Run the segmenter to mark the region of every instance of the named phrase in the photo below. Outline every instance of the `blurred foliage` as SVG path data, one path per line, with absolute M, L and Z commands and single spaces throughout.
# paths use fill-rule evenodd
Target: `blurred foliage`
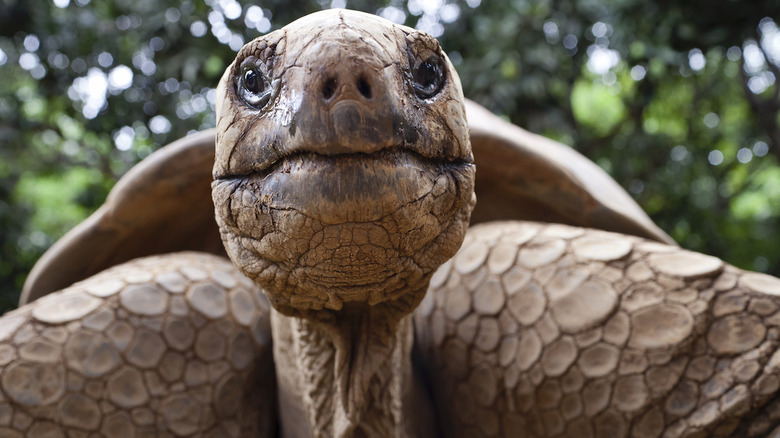
M 236 50 L 245 42 L 305 14 L 334 5 L 373 12 L 438 35 L 460 73 L 466 95 L 521 126 L 571 145 L 609 171 L 682 246 L 724 258 L 740 267 L 780 274 L 780 124 L 778 92 L 780 33 L 774 20 L 780 17 L 780 1 L 751 2 L 726 0 L 655 1 L 625 0 L 513 0 L 499 3 L 476 0 L 315 0 L 271 0 L 254 3 L 234 1 L 110 0 L 0 0 L 0 297 L 0 311 L 13 307 L 26 275 L 37 258 L 58 238 L 98 207 L 117 178 L 156 148 L 189 132 L 213 126 L 214 86 Z

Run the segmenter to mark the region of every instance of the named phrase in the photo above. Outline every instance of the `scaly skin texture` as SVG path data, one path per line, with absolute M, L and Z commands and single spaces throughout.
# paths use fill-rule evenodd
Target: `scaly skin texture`
M 221 236 L 235 267 L 221 257 L 199 253 L 174 253 L 129 261 L 0 317 L 0 438 L 250 437 L 431 437 L 698 437 L 721 436 L 754 437 L 780 434 L 780 339 L 780 279 L 741 271 L 715 258 L 625 235 L 553 224 L 501 222 L 466 228 L 473 203 L 473 168 L 458 78 L 432 37 L 362 14 L 334 10 L 313 15 L 247 45 L 226 73 L 218 91 L 218 140 L 212 190 Z M 420 64 L 439 57 L 445 81 L 438 93 L 421 97 L 413 86 Z M 269 98 L 247 99 L 241 84 L 249 66 L 268 80 Z
M 446 419 L 447 436 L 478 437 L 757 437 L 780 433 L 777 391 L 780 386 L 780 298 L 780 279 L 742 271 L 709 256 L 622 235 L 565 226 L 510 222 L 501 222 L 473 227 L 460 252 L 435 274 L 429 293 L 415 313 L 418 342 L 433 380 L 440 418 Z
M 247 280 L 225 258 L 197 253 L 176 253 L 136 260 L 108 270 L 3 316 L 0 322 L 0 438 L 108 437 L 113 438 L 186 436 L 223 437 L 271 436 L 274 427 L 273 366 L 270 355 L 269 306 L 254 284 Z
M 414 410 L 412 431 L 377 429 L 376 418 L 365 418 L 366 431 L 381 430 L 377 436 L 433 436 L 425 423 L 436 417 L 444 436 L 545 437 L 707 437 L 712 436 L 763 437 L 779 431 L 780 411 L 776 394 L 780 386 L 780 279 L 739 270 L 717 259 L 633 237 L 560 225 L 501 222 L 472 227 L 460 252 L 435 273 L 428 293 L 414 314 L 416 345 L 425 363 L 425 377 L 432 382 L 436 413 Z M 126 437 L 272 436 L 275 418 L 268 307 L 254 287 L 222 258 L 194 253 L 178 253 L 126 263 L 0 318 L 0 436 L 29 438 L 77 436 Z M 325 422 L 335 397 L 316 397 L 317 388 L 327 387 L 334 349 L 308 328 L 306 320 L 286 317 L 272 316 L 276 354 L 278 380 L 302 378 L 302 408 L 315 414 L 295 412 L 295 401 L 282 398 L 281 426 L 294 436 L 308 415 Z M 413 402 L 386 395 L 414 379 L 380 371 L 375 379 L 385 379 L 382 409 L 401 412 L 391 401 Z M 387 366 L 411 374 L 408 348 L 394 348 Z

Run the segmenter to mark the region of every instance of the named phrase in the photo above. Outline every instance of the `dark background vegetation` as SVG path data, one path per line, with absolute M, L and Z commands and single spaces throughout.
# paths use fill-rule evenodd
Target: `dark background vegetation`
M 604 168 L 637 199 L 652 218 L 684 247 L 718 256 L 743 268 L 780 274 L 780 140 L 778 87 L 780 55 L 779 1 L 678 0 L 515 0 L 511 1 L 447 0 L 374 1 L 358 0 L 183 1 L 163 0 L 0 0 L 0 313 L 14 306 L 27 272 L 47 247 L 98 207 L 117 178 L 158 147 L 192 131 L 213 126 L 213 88 L 240 44 L 305 14 L 334 5 L 373 12 L 438 35 L 462 76 L 466 95 L 523 127 L 572 145 Z

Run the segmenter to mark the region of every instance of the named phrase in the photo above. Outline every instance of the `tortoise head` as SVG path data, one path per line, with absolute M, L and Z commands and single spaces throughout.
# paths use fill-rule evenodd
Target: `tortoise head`
M 474 169 L 460 81 L 446 56 L 433 36 L 369 15 L 342 9 L 315 13 L 245 45 L 222 77 L 217 92 L 217 142 L 212 195 L 223 242 L 231 259 L 242 272 L 264 288 L 274 306 L 283 313 L 291 315 L 390 303 L 407 313 L 421 300 L 433 271 L 456 252 L 463 239 L 474 203 Z

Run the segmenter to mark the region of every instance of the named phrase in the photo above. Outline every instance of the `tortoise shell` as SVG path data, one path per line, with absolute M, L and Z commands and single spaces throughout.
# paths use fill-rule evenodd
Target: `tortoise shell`
M 37 263 L 27 278 L 20 300 L 20 306 L 93 275 L 107 268 L 138 257 L 184 250 L 194 250 L 221 255 L 225 254 L 215 221 L 210 189 L 214 159 L 215 130 L 208 130 L 175 141 L 152 154 L 133 168 L 117 182 L 103 205 L 86 220 L 53 245 Z M 673 244 L 673 240 L 657 226 L 626 192 L 602 169 L 570 147 L 527 131 L 500 118 L 473 101 L 465 102 L 476 169 L 477 204 L 471 219 L 471 224 L 499 220 L 525 220 L 558 223 L 618 232 Z

